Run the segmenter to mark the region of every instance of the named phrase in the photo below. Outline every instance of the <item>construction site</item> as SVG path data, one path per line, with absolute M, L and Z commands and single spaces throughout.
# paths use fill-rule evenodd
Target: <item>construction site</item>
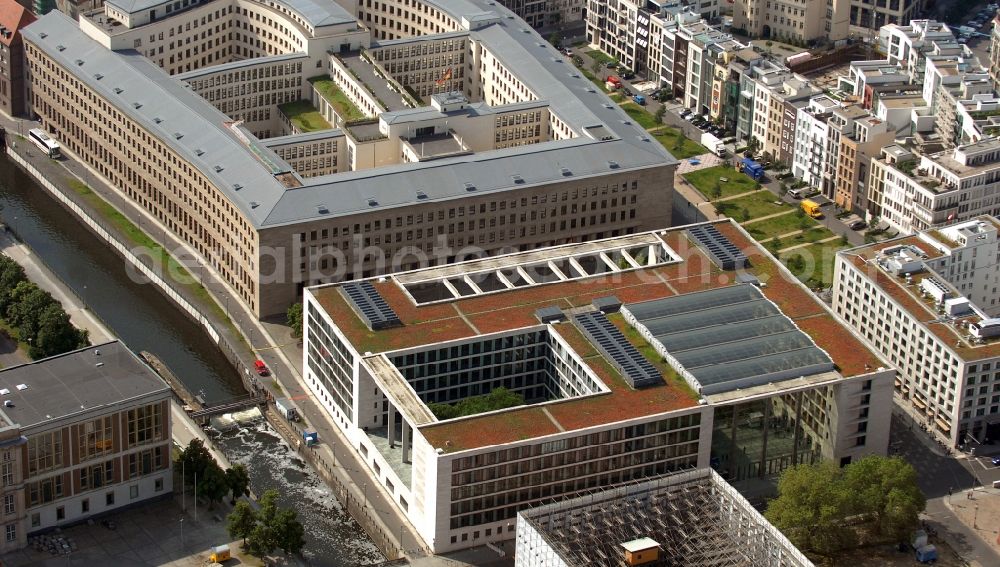
M 641 483 L 625 486 L 523 511 L 517 516 L 516 563 L 517 567 L 550 566 L 580 566 L 720 567 L 733 566 L 812 567 L 812 563 L 734 489 L 713 470 L 707 468 L 688 471 Z

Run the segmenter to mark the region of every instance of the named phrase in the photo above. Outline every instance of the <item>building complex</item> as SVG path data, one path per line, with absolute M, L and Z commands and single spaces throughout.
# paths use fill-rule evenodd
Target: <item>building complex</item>
M 953 445 L 1000 438 L 1000 316 L 1000 246 L 996 237 L 1000 224 L 994 217 L 985 216 L 885 242 L 839 252 L 836 261 L 833 291 L 833 308 L 890 362 L 898 369 L 894 392 L 902 405 Z
M 888 369 L 788 272 L 731 220 L 551 247 L 305 290 L 304 376 L 308 386 L 384 490 L 436 553 L 514 537 L 515 516 L 524 508 L 579 493 L 688 469 L 711 466 L 737 486 L 765 485 L 791 464 L 831 460 L 843 464 L 865 455 L 885 453 L 888 439 L 888 412 L 876 411 L 890 404 L 894 371 Z M 461 417 L 440 413 L 442 408 L 501 389 L 521 396 L 525 404 Z
M 172 491 L 170 419 L 171 390 L 156 373 L 119 342 L 110 342 L 0 371 L 0 487 L 3 504 L 3 544 L 0 550 L 5 552 L 26 546 L 28 534 L 86 520 L 93 516 L 166 495 Z
M 670 219 L 674 158 L 560 54 L 511 11 L 490 0 L 432 0 L 428 2 L 359 2 L 349 10 L 334 3 L 307 0 L 111 1 L 75 22 L 60 13 L 49 13 L 24 30 L 32 109 L 65 150 L 81 159 L 183 240 L 260 316 L 282 314 L 307 285 L 453 261 L 467 248 L 488 254 L 628 234 L 665 225 Z M 316 111 L 302 117 L 295 109 L 303 105 Z

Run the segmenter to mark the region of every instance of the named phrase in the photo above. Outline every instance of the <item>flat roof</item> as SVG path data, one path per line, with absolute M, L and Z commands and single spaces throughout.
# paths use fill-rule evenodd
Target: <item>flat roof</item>
M 498 21 L 467 32 L 483 44 L 524 82 L 548 108 L 578 132 L 577 138 L 448 157 L 442 159 L 301 179 L 302 186 L 292 191 L 278 178 L 285 172 L 271 172 L 268 162 L 281 163 L 261 140 L 244 131 L 237 135 L 227 126 L 232 120 L 190 89 L 183 81 L 169 75 L 135 51 L 111 52 L 82 32 L 75 21 L 55 10 L 24 29 L 23 36 L 196 167 L 259 229 L 371 211 L 370 198 L 378 203 L 375 210 L 467 197 L 466 183 L 472 183 L 480 193 L 519 189 L 523 185 L 510 182 L 509 171 L 522 171 L 525 186 L 564 182 L 572 178 L 587 178 L 678 163 L 671 154 L 536 32 L 509 11 L 491 0 L 435 0 L 428 2 L 461 21 L 463 15 L 492 12 L 499 16 Z M 612 139 L 593 139 L 585 133 L 596 127 Z
M 933 278 L 952 289 L 950 284 L 942 283 L 948 281 L 925 264 L 926 271 L 911 275 L 914 285 L 908 285 L 905 277 L 897 277 L 879 266 L 875 259 L 887 249 L 905 246 L 915 247 L 926 255 L 928 261 L 944 255 L 942 251 L 937 249 L 919 236 L 911 235 L 862 246 L 838 252 L 892 299 L 939 339 L 944 345 L 966 361 L 970 361 L 1000 356 L 1000 339 L 987 339 L 981 343 L 970 342 L 963 323 L 980 319 L 975 316 L 952 318 L 942 317 L 933 300 L 925 297 L 920 293 L 920 282 L 925 278 Z M 990 222 L 1000 229 L 1000 222 L 989 216 L 976 218 Z M 955 292 L 954 297 L 964 297 L 959 293 Z M 941 242 L 947 247 L 948 242 Z
M 722 271 L 687 235 L 687 226 L 577 244 L 570 244 L 406 272 L 368 280 L 402 325 L 373 331 L 358 315 L 337 283 L 307 289 L 340 330 L 355 350 L 366 357 L 400 350 L 539 326 L 538 310 L 554 306 L 569 314 L 591 310 L 593 300 L 613 295 L 627 305 L 673 297 L 687 298 L 697 291 L 733 288 L 738 271 Z M 595 345 L 569 320 L 549 325 L 550 331 L 560 335 L 608 388 L 608 392 L 520 407 L 496 413 L 422 425 L 419 430 L 432 446 L 450 452 L 498 444 L 697 407 L 698 397 L 678 371 L 656 355 L 653 347 L 618 313 L 607 317 L 637 349 L 651 361 L 665 380 L 660 385 L 634 390 Z M 744 270 L 767 285 L 757 291 L 786 322 L 783 327 L 799 329 L 836 364 L 840 373 L 824 373 L 825 378 L 869 374 L 883 364 L 825 306 L 735 223 L 727 219 L 709 223 L 749 257 L 751 267 Z M 418 300 L 407 290 L 419 285 L 495 272 L 522 275 L 511 287 L 461 288 L 459 296 L 452 290 Z M 583 262 L 586 276 L 575 267 L 568 273 L 562 273 L 572 258 L 603 253 L 609 260 Z M 662 255 L 634 263 L 616 253 L 633 249 L 632 261 L 650 251 Z M 551 279 L 556 270 L 566 277 Z M 530 285 L 522 276 L 526 274 L 534 281 Z
M 118 340 L 93 346 L 0 371 L 0 400 L 13 403 L 11 407 L 4 406 L 0 408 L 7 421 L 28 428 L 70 416 L 91 412 L 97 409 L 167 391 L 169 387 L 155 372 Z

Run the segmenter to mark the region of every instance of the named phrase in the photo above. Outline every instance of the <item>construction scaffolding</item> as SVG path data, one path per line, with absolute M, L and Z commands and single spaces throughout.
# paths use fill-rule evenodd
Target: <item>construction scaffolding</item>
M 812 563 L 720 476 L 710 469 L 698 469 L 580 497 L 566 501 L 523 511 L 518 515 L 516 561 L 518 567 L 538 566 L 607 567 L 628 566 L 621 544 L 641 538 L 649 538 L 660 544 L 659 559 L 643 564 L 652 567 L 727 567 L 734 566 L 773 567 L 812 567 Z

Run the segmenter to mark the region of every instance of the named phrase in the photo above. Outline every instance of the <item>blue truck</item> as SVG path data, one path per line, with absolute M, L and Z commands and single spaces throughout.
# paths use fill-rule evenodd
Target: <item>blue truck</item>
M 641 105 L 645 105 L 646 103 L 646 99 L 644 95 L 640 94 L 637 94 L 633 96 L 633 101 L 638 104 Z
M 759 163 L 750 158 L 743 157 L 738 163 L 737 166 L 739 171 L 749 176 L 759 182 L 764 176 L 764 167 Z

